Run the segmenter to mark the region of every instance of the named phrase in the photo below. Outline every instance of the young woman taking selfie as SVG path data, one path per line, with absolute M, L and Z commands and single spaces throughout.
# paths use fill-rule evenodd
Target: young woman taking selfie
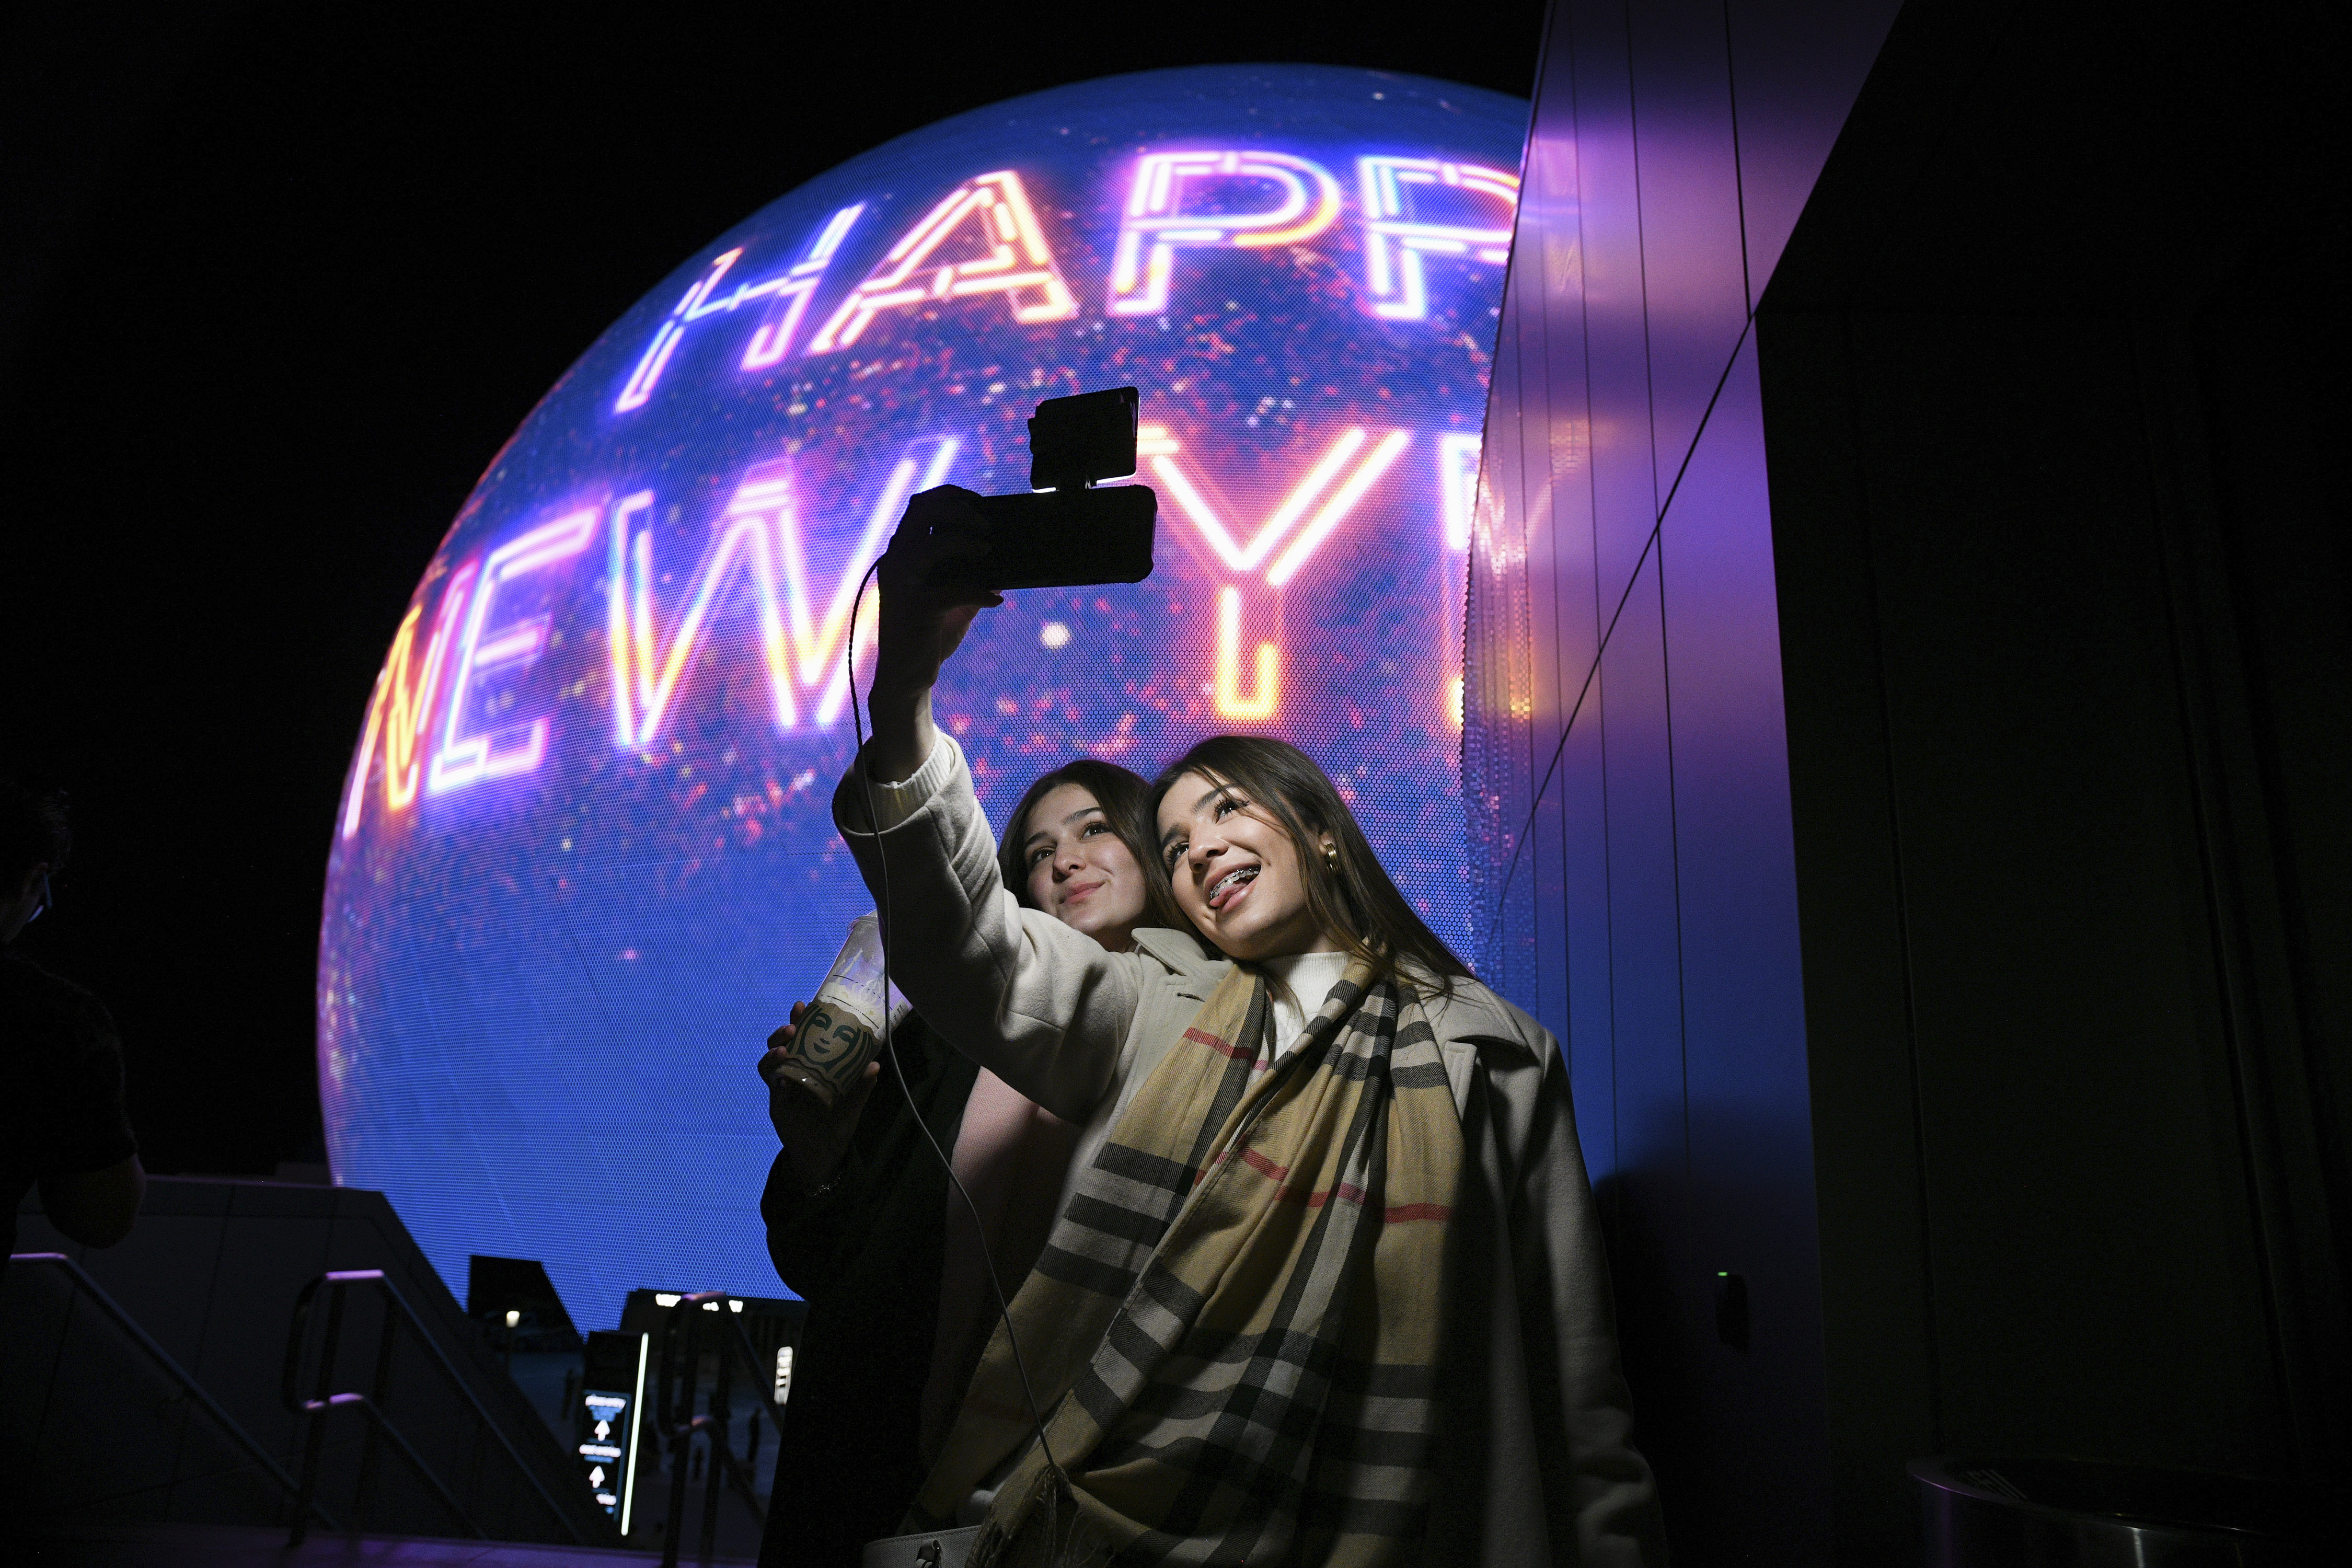
M 1154 782 L 1158 862 L 1192 931 L 1138 930 L 1133 951 L 1116 954 L 1020 901 L 1007 889 L 959 746 L 931 724 L 930 689 L 978 611 L 1002 599 L 965 584 L 985 534 L 963 491 L 916 497 L 885 561 L 871 739 L 835 795 L 835 820 L 884 911 L 895 979 L 934 1028 L 1021 1093 L 1080 1129 L 1050 1238 L 989 1345 L 916 1506 L 919 1525 L 980 1524 L 971 1564 L 1126 1561 L 1513 1564 L 1664 1563 L 1654 1483 L 1631 1438 L 1601 1247 L 1557 1042 L 1470 975 L 1402 900 L 1328 778 L 1303 754 L 1276 742 L 1225 736 L 1196 746 Z

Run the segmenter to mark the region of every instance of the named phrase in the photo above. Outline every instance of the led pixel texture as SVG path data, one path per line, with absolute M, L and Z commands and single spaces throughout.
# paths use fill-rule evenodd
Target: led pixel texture
M 1142 389 L 1141 474 L 1162 498 L 1156 574 L 1138 586 L 1021 593 L 976 626 L 938 697 L 997 818 L 1037 773 L 1084 753 L 1150 772 L 1193 739 L 1229 729 L 1281 734 L 1315 754 L 1343 786 L 1410 897 L 1465 952 L 1471 907 L 1458 774 L 1463 557 L 1528 106 L 1474 88 L 1335 68 L 1227 67 L 1145 73 L 1046 91 L 943 121 L 846 163 L 769 205 L 680 267 L 587 350 L 499 452 L 427 566 L 365 708 L 331 852 L 318 981 L 320 1080 L 336 1179 L 387 1192 L 443 1276 L 461 1288 L 469 1252 L 540 1258 L 583 1326 L 613 1322 L 630 1288 L 777 1293 L 755 1205 L 775 1144 L 753 1064 L 792 1001 L 812 989 L 866 896 L 829 823 L 828 796 L 852 749 L 845 651 L 856 616 L 862 684 L 873 612 L 854 592 L 912 492 L 947 481 L 990 492 L 1026 487 L 1025 418 L 1040 398 L 1129 383 Z

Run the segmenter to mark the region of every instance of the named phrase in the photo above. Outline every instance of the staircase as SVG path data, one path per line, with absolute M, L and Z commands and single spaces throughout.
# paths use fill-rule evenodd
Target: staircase
M 474 1558 L 434 1557 L 457 1542 L 411 1541 L 423 1556 L 372 1554 L 369 1562 L 488 1562 L 482 1540 L 561 1546 L 583 1562 L 622 1543 L 587 1493 L 577 1460 L 517 1387 L 381 1194 L 352 1189 L 226 1179 L 156 1177 L 130 1238 L 102 1252 L 69 1243 L 32 1206 L 18 1215 L 18 1252 L 63 1254 L 74 1265 L 13 1265 L 0 1291 L 0 1499 L 15 1539 L 46 1538 L 37 1562 L 227 1563 L 255 1540 L 282 1552 L 296 1510 L 288 1482 L 310 1471 L 315 1497 L 307 1547 L 270 1562 L 343 1561 L 345 1526 L 405 1538 L 477 1537 Z M 320 1363 L 326 1339 L 313 1328 L 296 1399 L 287 1398 L 288 1346 L 297 1304 L 323 1275 L 380 1270 L 382 1284 L 347 1290 L 332 1361 Z M 320 1392 L 364 1394 L 384 1418 L 378 1424 L 355 1401 L 321 1399 Z

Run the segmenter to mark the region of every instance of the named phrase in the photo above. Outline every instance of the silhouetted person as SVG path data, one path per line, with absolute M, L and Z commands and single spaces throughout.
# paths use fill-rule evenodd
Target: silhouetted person
M 54 907 L 53 883 L 71 847 L 71 835 L 62 795 L 37 793 L 0 776 L 0 1199 L 5 1199 L 8 1251 L 15 1251 L 17 1207 L 37 1184 L 50 1224 L 78 1244 L 109 1247 L 129 1234 L 144 1194 L 145 1177 L 125 1108 L 121 1050 L 111 1018 L 96 997 L 24 956 L 12 944 L 28 924 Z

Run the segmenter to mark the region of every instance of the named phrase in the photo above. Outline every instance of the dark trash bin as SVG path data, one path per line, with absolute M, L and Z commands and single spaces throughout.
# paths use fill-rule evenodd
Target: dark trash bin
M 1927 1568 L 2292 1568 L 2351 1562 L 2344 1516 L 2321 1491 L 2292 1483 L 2052 1458 L 1949 1458 L 1913 1461 L 1908 1468 L 1923 1504 Z

